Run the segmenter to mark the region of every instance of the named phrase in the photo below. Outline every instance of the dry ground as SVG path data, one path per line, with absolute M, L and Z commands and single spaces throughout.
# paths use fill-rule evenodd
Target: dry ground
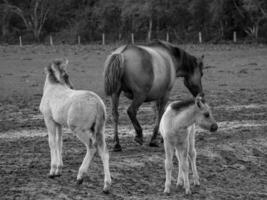
M 20 48 L 16 46 L 0 46 L 0 199 L 178 199 L 267 199 L 267 53 L 267 46 L 245 46 L 241 45 L 199 46 L 188 45 L 181 47 L 195 55 L 205 54 L 206 69 L 204 73 L 203 82 L 207 100 L 212 105 L 215 117 L 219 123 L 219 131 L 213 134 L 199 130 L 196 139 L 198 155 L 197 162 L 201 183 L 200 188 L 193 188 L 192 196 L 185 196 L 182 190 L 175 188 L 175 181 L 177 174 L 177 161 L 175 161 L 175 169 L 173 175 L 173 186 L 169 197 L 163 194 L 165 176 L 164 167 L 164 148 L 151 148 L 147 146 L 153 127 L 153 104 L 144 104 L 141 108 L 138 116 L 144 128 L 146 144 L 140 147 L 133 142 L 134 133 L 133 128 L 125 112 L 130 101 L 122 97 L 120 105 L 120 135 L 123 151 L 118 153 L 110 152 L 110 167 L 113 183 L 111 192 L 108 196 L 102 193 L 103 179 L 102 165 L 99 156 L 95 158 L 90 166 L 87 179 L 81 186 L 75 186 L 75 180 L 78 169 L 85 153 L 85 147 L 67 130 L 64 136 L 63 175 L 55 179 L 47 178 L 50 160 L 46 133 L 41 115 L 38 110 L 38 105 L 41 97 L 44 78 L 43 68 L 53 59 L 59 57 L 67 57 L 70 61 L 70 76 L 76 88 L 93 90 L 105 99 L 108 108 L 107 139 L 109 149 L 112 149 L 112 129 L 109 100 L 104 97 L 102 76 L 104 59 L 115 46 L 58 46 L 54 47 L 40 46 L 27 46 Z M 174 87 L 171 100 L 188 98 L 190 95 L 179 80 Z

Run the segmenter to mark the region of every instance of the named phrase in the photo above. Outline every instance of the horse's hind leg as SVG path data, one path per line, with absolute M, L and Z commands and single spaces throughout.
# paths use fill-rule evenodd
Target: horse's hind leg
M 119 140 L 118 133 L 118 121 L 119 117 L 118 108 L 120 92 L 116 93 L 113 93 L 112 96 L 111 100 L 112 102 L 112 110 L 114 129 L 114 140 L 115 144 L 114 147 L 114 151 L 120 151 L 122 150 L 121 147 Z
M 51 166 L 49 174 L 50 179 L 51 178 L 55 178 L 53 177 L 57 176 L 56 171 L 58 164 L 57 149 L 56 136 L 56 132 L 57 124 L 50 118 L 45 117 L 45 123 L 48 130 L 48 141 L 50 149 L 51 161 Z
M 127 110 L 127 113 L 133 125 L 136 132 L 136 134 L 135 141 L 141 145 L 143 144 L 143 138 L 142 129 L 136 117 L 138 109 L 145 100 L 147 98 L 144 95 L 140 94 L 135 94 L 133 100 L 131 104 Z
M 163 115 L 166 104 L 167 104 L 169 95 L 165 95 L 165 96 L 157 101 L 156 102 L 156 118 L 155 127 L 153 131 L 153 133 L 149 146 L 153 147 L 157 147 L 159 146 L 157 141 L 157 137 L 159 130 L 159 126 L 162 116 Z
M 79 169 L 79 171 L 77 177 L 77 184 L 81 184 L 83 181 L 84 174 L 86 174 L 91 161 L 93 157 L 96 152 L 96 148 L 90 136 L 91 135 L 90 130 L 78 130 L 74 131 L 77 135 L 80 140 L 85 144 L 86 148 L 87 151 L 82 163 L 82 164 Z
M 104 185 L 103 192 L 108 193 L 110 189 L 111 184 L 111 180 L 109 166 L 109 155 L 108 151 L 104 137 L 103 132 L 100 132 L 95 134 L 99 134 L 95 137 L 97 137 L 97 145 L 99 156 L 100 156 L 103 163 L 104 171 Z

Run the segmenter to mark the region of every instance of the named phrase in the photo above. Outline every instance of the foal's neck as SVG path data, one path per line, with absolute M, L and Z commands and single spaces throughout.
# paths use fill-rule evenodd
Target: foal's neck
M 183 120 L 182 124 L 184 124 L 184 126 L 182 127 L 187 128 L 192 125 L 196 122 L 196 118 L 198 113 L 197 114 L 196 106 L 194 105 L 192 105 L 190 106 L 183 111 L 182 111 L 185 116 L 185 118 L 183 118 Z
M 50 88 L 60 88 L 61 90 L 65 88 L 67 89 L 67 86 L 61 83 L 59 83 L 51 82 L 49 75 L 47 75 L 46 78 L 43 90 L 43 92 L 45 92 Z

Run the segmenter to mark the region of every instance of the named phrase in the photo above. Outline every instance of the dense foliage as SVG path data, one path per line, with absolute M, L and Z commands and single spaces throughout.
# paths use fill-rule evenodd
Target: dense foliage
M 56 42 L 76 43 L 79 35 L 83 43 L 87 42 L 100 41 L 103 33 L 105 33 L 107 42 L 114 42 L 119 40 L 130 41 L 131 33 L 135 33 L 135 40 L 144 41 L 157 38 L 160 39 L 165 39 L 168 32 L 170 40 L 180 42 L 197 42 L 198 38 L 198 33 L 201 32 L 204 42 L 216 42 L 232 40 L 235 31 L 239 40 L 262 41 L 267 41 L 267 0 L 78 0 L 13 0 L 0 0 L 0 15 L 1 19 L 0 24 L 1 29 L 0 36 L 0 41 L 3 42 L 13 43 L 18 41 L 18 36 L 22 36 L 23 40 L 29 42 L 46 42 L 51 34 Z

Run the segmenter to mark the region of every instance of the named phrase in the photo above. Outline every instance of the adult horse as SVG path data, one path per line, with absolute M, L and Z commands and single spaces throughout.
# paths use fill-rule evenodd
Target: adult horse
M 203 94 L 201 79 L 203 72 L 203 55 L 201 58 L 197 58 L 189 54 L 176 46 L 166 42 L 161 41 L 157 41 L 147 45 L 129 45 L 121 46 L 108 56 L 105 62 L 104 71 L 104 80 L 105 92 L 107 96 L 111 96 L 112 104 L 112 112 L 114 123 L 114 140 L 115 142 L 114 151 L 120 151 L 121 147 L 119 142 L 118 131 L 118 106 L 120 93 L 123 92 L 127 98 L 132 99 L 132 103 L 127 110 L 127 113 L 133 125 L 136 132 L 135 141 L 142 145 L 143 143 L 143 138 L 142 129 L 136 117 L 137 112 L 142 103 L 154 101 L 156 102 L 156 106 L 157 117 L 155 126 L 152 137 L 150 142 L 150 146 L 158 146 L 157 139 L 159 124 L 170 94 L 170 93 L 175 81 L 175 77 L 184 77 L 184 83 L 194 97 L 199 94 Z

